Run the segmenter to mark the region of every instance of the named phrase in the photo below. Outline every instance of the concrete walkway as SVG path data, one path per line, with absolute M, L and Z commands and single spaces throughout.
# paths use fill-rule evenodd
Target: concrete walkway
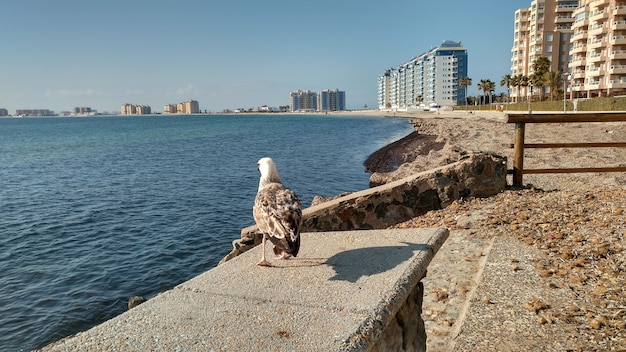
M 447 229 L 408 229 L 313 233 L 304 233 L 299 257 L 286 261 L 273 261 L 277 267 L 269 268 L 256 266 L 261 256 L 261 245 L 195 278 L 159 295 L 123 314 L 89 330 L 44 347 L 42 351 L 315 351 L 362 350 L 376 342 L 388 321 L 393 318 L 412 290 L 422 278 L 430 261 L 448 237 Z
M 528 309 L 530 302 L 544 302 L 547 307 L 568 304 L 576 299 L 573 291 L 566 287 L 557 287 L 547 279 L 541 277 L 535 267 L 536 260 L 546 254 L 513 238 L 496 237 L 487 239 L 478 237 L 475 230 L 454 230 L 428 267 L 428 274 L 422 281 L 424 285 L 423 315 L 427 336 L 427 348 L 428 352 L 460 351 L 556 351 L 579 350 L 567 335 L 577 334 L 574 328 L 565 324 L 549 322 L 549 313 Z

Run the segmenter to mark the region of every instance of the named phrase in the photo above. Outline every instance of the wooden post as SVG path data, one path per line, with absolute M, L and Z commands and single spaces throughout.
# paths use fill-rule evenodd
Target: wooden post
M 525 123 L 519 122 L 515 124 L 515 132 L 514 149 L 513 172 L 513 186 L 520 187 L 522 186 L 523 172 L 524 142 L 525 136 Z

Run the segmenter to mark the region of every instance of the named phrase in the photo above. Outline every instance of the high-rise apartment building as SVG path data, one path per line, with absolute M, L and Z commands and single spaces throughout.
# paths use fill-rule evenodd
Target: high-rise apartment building
M 586 98 L 610 95 L 621 95 L 626 94 L 626 1 L 606 0 L 580 0 L 580 5 L 574 12 L 572 47 L 570 52 L 571 58 L 569 65 L 571 76 L 568 92 L 570 98 Z
M 164 114 L 193 114 L 200 113 L 199 104 L 196 100 L 190 100 L 185 102 L 174 104 L 168 104 L 164 105 Z
M 325 89 L 327 90 L 320 91 L 317 95 L 317 111 L 341 111 L 346 109 L 345 100 L 345 91 L 340 91 L 337 89 L 331 90 Z
M 530 76 L 533 72 L 532 65 L 538 58 L 545 57 L 549 59 L 551 63 L 550 71 L 567 73 L 571 45 L 570 41 L 573 33 L 572 25 L 574 21 L 573 13 L 578 7 L 578 0 L 533 0 L 529 8 L 518 9 L 515 13 L 514 28 L 514 37 L 511 62 L 511 76 L 520 75 Z M 525 96 L 527 93 L 523 87 L 518 90 L 514 90 L 511 95 L 513 99 L 517 101 L 518 95 Z
M 73 109 L 73 113 L 78 115 L 79 114 L 88 114 L 92 112 L 92 109 L 89 107 L 76 107 Z
M 345 91 L 340 91 L 337 89 L 331 90 L 327 89 L 319 92 L 315 92 L 308 90 L 300 90 L 290 93 L 290 109 L 292 112 L 299 111 L 305 112 L 316 111 L 340 111 L 346 109 Z
M 439 46 L 422 54 L 402 65 L 388 69 L 378 76 L 377 97 L 378 109 L 385 109 L 389 108 L 398 109 L 405 109 L 416 108 L 421 104 L 435 104 L 445 106 L 454 106 L 465 103 L 465 90 L 459 87 L 459 79 L 468 75 L 468 60 L 467 49 L 462 46 L 461 42 L 445 41 Z
M 151 114 L 151 107 L 147 105 L 135 105 L 126 103 L 121 106 L 121 115 L 144 115 Z
M 130 104 L 126 103 L 121 106 L 121 115 L 132 115 L 136 114 L 136 110 L 135 105 Z
M 292 112 L 297 111 L 317 111 L 317 93 L 309 90 L 302 91 L 298 90 L 290 93 L 290 104 Z

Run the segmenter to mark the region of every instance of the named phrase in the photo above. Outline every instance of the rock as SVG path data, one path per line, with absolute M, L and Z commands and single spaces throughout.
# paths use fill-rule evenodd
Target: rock
M 380 172 L 392 172 L 398 169 L 402 164 L 413 161 L 419 156 L 427 155 L 434 150 L 441 150 L 445 144 L 445 141 L 440 141 L 436 135 L 427 135 L 414 131 L 408 135 L 378 150 L 370 155 L 364 163 L 365 171 L 369 173 Z
M 310 207 L 315 206 L 319 204 L 333 200 L 350 194 L 353 192 L 345 192 L 335 196 L 327 197 L 316 195 L 311 202 Z
M 129 310 L 145 302 L 146 301 L 143 297 L 139 296 L 133 296 L 129 298 L 128 303 L 128 310 Z

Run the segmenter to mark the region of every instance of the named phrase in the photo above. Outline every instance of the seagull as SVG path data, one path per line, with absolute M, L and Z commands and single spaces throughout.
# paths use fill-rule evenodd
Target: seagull
M 275 164 L 271 158 L 266 157 L 259 160 L 257 164 L 260 175 L 259 186 L 253 208 L 253 215 L 256 223 L 263 236 L 262 241 L 263 251 L 262 258 L 258 265 L 270 267 L 273 265 L 265 259 L 265 252 L 266 240 L 270 240 L 274 246 L 275 259 L 287 259 L 298 255 L 300 244 L 300 230 L 302 219 L 302 205 L 295 193 L 283 185 Z

